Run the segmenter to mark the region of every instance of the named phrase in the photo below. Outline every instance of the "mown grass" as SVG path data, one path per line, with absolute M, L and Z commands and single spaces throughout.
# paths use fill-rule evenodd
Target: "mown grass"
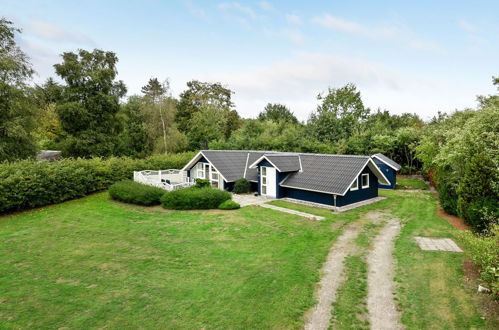
M 340 231 L 331 229 L 332 220 L 319 222 L 263 208 L 249 207 L 234 211 L 179 212 L 154 210 L 122 204 L 109 200 L 105 192 L 77 200 L 0 218 L 0 328 L 175 328 L 300 328 L 303 323 L 303 314 L 314 304 L 313 293 L 321 267 L 330 246 Z
M 428 189 L 428 185 L 421 179 L 415 178 L 407 178 L 397 177 L 396 182 L 397 180 L 397 186 L 399 186 L 404 189 L 419 189 L 426 190 Z
M 495 328 L 483 320 L 474 302 L 474 291 L 465 287 L 462 266 L 464 254 L 420 251 L 413 236 L 451 237 L 457 240 L 456 230 L 435 214 L 436 201 L 429 192 L 382 191 L 387 200 L 336 215 L 327 210 L 277 201 L 273 204 L 325 216 L 326 221 L 315 221 L 259 207 L 248 207 L 233 211 L 167 211 L 122 204 L 109 200 L 106 192 L 57 205 L 0 217 L 0 328 L 207 328 L 299 328 L 303 326 L 303 316 L 314 303 L 313 293 L 319 278 L 319 272 L 329 248 L 346 223 L 361 219 L 365 212 L 378 210 L 389 213 L 403 221 L 404 225 L 395 245 L 397 298 L 402 314 L 402 322 L 410 329 Z M 347 320 L 349 311 L 356 317 L 344 324 L 366 326 L 364 305 L 366 290 L 363 278 L 366 264 L 360 255 L 347 258 L 347 280 L 337 303 L 338 319 Z M 361 248 L 368 248 L 377 226 L 367 225 L 355 243 Z
M 385 191 L 381 193 L 391 198 L 390 212 L 395 216 L 403 221 L 403 226 L 400 234 L 395 243 L 396 275 L 397 288 L 396 297 L 402 313 L 402 322 L 410 329 L 453 329 L 494 328 L 493 323 L 486 323 L 482 317 L 474 299 L 474 290 L 465 286 L 463 270 L 464 254 L 458 253 L 420 250 L 414 238 L 415 236 L 448 237 L 453 239 L 460 244 L 456 234 L 457 230 L 450 225 L 446 220 L 436 215 L 436 201 L 430 192 L 424 192 L 409 194 L 402 194 L 395 191 Z

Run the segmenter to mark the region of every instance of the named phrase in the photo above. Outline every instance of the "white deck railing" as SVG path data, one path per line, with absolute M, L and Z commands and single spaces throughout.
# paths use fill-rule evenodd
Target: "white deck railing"
M 173 169 L 169 169 L 167 170 L 154 170 L 134 171 L 134 181 L 144 184 L 160 188 L 169 191 L 186 188 L 195 184 L 195 180 L 191 178 L 187 177 L 186 172 L 184 171 Z

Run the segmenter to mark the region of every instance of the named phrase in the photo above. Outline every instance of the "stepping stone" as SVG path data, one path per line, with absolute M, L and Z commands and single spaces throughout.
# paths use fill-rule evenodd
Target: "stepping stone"
M 464 252 L 452 239 L 446 238 L 437 238 L 419 237 L 415 237 L 416 240 L 421 250 L 428 251 L 437 251 L 460 252 Z

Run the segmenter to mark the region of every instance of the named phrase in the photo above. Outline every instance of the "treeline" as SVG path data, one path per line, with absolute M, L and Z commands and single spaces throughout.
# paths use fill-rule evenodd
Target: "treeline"
M 21 32 L 10 22 L 2 18 L 0 24 L 2 76 L 0 80 L 2 110 L 0 128 L 0 161 L 32 158 L 40 148 L 62 150 L 63 156 L 85 158 L 119 156 L 144 157 L 154 154 L 174 153 L 205 148 L 250 149 L 328 153 L 367 154 L 382 152 L 404 165 L 404 172 L 417 171 L 421 166 L 415 156 L 414 147 L 418 142 L 425 123 L 415 114 L 392 115 L 387 111 L 372 111 L 363 104 L 361 96 L 355 85 L 351 84 L 338 88 L 331 88 L 317 97 L 317 109 L 311 113 L 307 122 L 300 122 L 286 105 L 269 103 L 260 113 L 257 119 L 240 118 L 233 101 L 233 91 L 220 83 L 210 83 L 193 80 L 187 83 L 187 88 L 176 98 L 172 96 L 168 81 L 152 78 L 142 86 L 140 95 L 126 96 L 127 90 L 124 82 L 117 79 L 117 54 L 100 50 L 68 52 L 61 55 L 61 62 L 54 65 L 58 80 L 51 78 L 41 85 L 32 85 L 33 69 L 28 58 L 15 42 L 15 34 Z
M 416 148 L 417 156 L 424 165 L 423 170 L 428 173 L 438 189 L 441 204 L 446 212 L 462 217 L 469 224 L 479 231 L 489 231 L 493 225 L 498 225 L 499 213 L 499 95 L 478 96 L 479 105 L 477 110 L 467 110 L 455 112 L 451 115 L 441 115 L 433 120 L 425 127 L 419 144 Z M 499 88 L 499 78 L 494 78 L 494 84 Z

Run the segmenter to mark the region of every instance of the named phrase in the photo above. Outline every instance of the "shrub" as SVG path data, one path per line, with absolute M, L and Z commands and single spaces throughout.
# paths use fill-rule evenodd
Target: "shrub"
M 438 195 L 440 203 L 443 209 L 448 213 L 453 215 L 457 215 L 457 200 L 458 198 L 456 190 L 452 184 L 445 182 L 443 182 L 438 185 L 437 191 L 438 189 Z
M 474 229 L 480 232 L 486 231 L 490 227 L 492 223 L 497 222 L 497 219 L 499 219 L 499 202 L 495 199 L 488 197 L 488 198 L 477 200 L 472 202 L 468 204 L 465 217 L 467 223 L 471 225 Z
M 15 162 L 0 163 L 0 213 L 16 210 L 47 205 L 75 198 L 82 197 L 90 193 L 107 189 L 112 183 L 123 180 L 132 179 L 134 171 L 149 169 L 157 169 L 180 168 L 192 158 L 192 153 L 154 156 L 145 159 L 117 158 L 113 157 L 105 160 L 100 158 L 86 159 L 67 159 L 51 162 L 40 162 L 32 160 L 26 160 Z
M 458 195 L 457 206 L 458 215 L 461 217 L 476 230 L 482 230 L 488 226 L 488 223 L 482 223 L 485 218 L 481 218 L 479 209 L 482 208 L 483 200 L 488 200 L 492 196 L 496 196 L 492 187 L 497 169 L 489 156 L 482 152 L 478 152 L 472 157 L 466 165 L 464 175 L 460 181 L 459 187 L 457 191 Z M 487 202 L 487 205 L 493 207 L 492 203 Z M 472 204 L 475 204 L 475 210 L 473 210 Z M 473 218 L 469 218 L 471 215 Z
M 159 188 L 146 185 L 130 180 L 126 180 L 115 183 L 109 187 L 109 194 L 113 199 L 128 203 L 147 206 L 156 205 L 160 205 L 160 198 L 167 192 L 164 190 Z
M 241 178 L 235 182 L 233 189 L 233 192 L 237 194 L 249 193 L 251 188 L 251 185 L 249 181 L 244 178 Z
M 240 205 L 232 200 L 227 200 L 223 202 L 218 206 L 219 209 L 228 210 L 239 209 L 240 207 Z
M 210 187 L 210 181 L 206 179 L 196 179 L 195 188 L 203 188 Z
M 192 187 L 185 189 L 181 189 L 165 194 L 161 199 L 163 207 L 169 209 L 187 210 L 194 209 L 215 209 L 223 202 L 232 198 L 229 192 L 216 189 L 211 187 L 199 188 Z
M 460 233 L 460 237 L 466 246 L 466 252 L 476 265 L 480 266 L 480 277 L 495 294 L 497 299 L 499 296 L 499 268 L 497 264 L 497 257 L 499 254 L 499 225 L 496 223 L 491 225 L 491 228 L 487 235 L 477 234 L 467 231 Z

